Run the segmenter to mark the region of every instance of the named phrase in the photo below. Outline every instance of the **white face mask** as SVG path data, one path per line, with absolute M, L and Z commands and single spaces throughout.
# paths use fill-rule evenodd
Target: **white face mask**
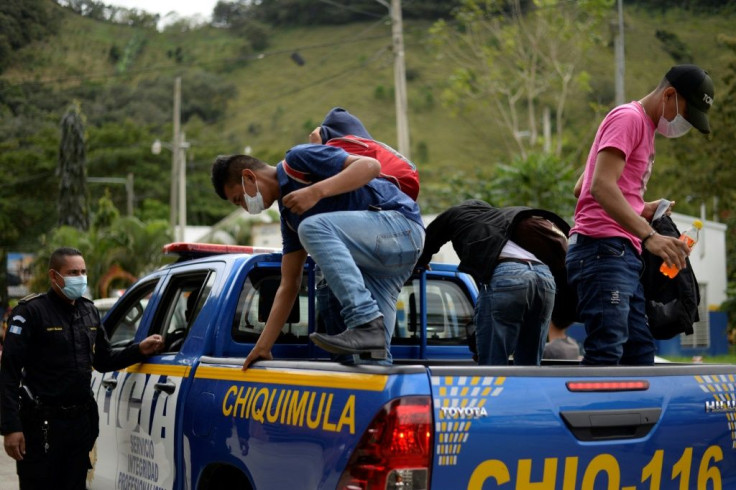
M 259 189 L 257 179 L 255 182 L 257 191 L 254 197 L 249 196 L 245 190 L 244 183 L 244 179 L 241 175 L 241 183 L 243 190 L 243 202 L 241 206 L 249 213 L 252 215 L 256 215 L 263 211 L 265 207 L 262 196 Z
M 668 121 L 664 116 L 664 99 L 663 102 L 663 108 L 662 115 L 659 120 L 657 130 L 659 133 L 668 138 L 677 138 L 687 133 L 692 127 L 692 126 L 683 116 L 679 114 L 679 108 L 677 98 L 677 92 L 676 94 L 676 107 L 677 113 L 675 117 L 672 121 Z

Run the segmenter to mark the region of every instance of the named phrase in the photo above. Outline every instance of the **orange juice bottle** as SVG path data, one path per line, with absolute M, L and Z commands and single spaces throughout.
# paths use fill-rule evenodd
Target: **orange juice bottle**
M 691 250 L 697 242 L 699 237 L 699 232 L 702 227 L 702 222 L 699 220 L 695 220 L 690 228 L 681 234 L 679 239 L 687 244 Z M 679 268 L 675 265 L 669 266 L 664 260 L 659 270 L 661 273 L 670 278 L 674 278 L 679 272 Z

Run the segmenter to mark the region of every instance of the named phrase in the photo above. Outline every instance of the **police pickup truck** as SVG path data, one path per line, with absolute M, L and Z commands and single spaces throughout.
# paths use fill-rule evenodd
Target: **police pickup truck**
M 92 389 L 98 404 L 101 425 L 88 486 L 92 489 L 392 489 L 459 489 L 630 490 L 687 489 L 718 490 L 736 488 L 736 365 L 660 364 L 649 367 L 586 367 L 558 362 L 535 367 L 476 366 L 467 347 L 477 289 L 471 279 L 451 266 L 438 264 L 407 282 L 400 295 L 393 347 L 394 366 L 348 366 L 330 361 L 328 355 L 308 341 L 308 333 L 321 327 L 315 299 L 320 270 L 308 259 L 299 298 L 272 352 L 276 360 L 258 362 L 246 371 L 240 370 L 244 359 L 263 328 L 279 281 L 281 253 L 253 248 L 176 243 L 164 248 L 181 259 L 136 282 L 107 314 L 103 322 L 114 344 L 121 345 L 157 332 L 165 337 L 166 351 L 119 372 L 93 374 Z

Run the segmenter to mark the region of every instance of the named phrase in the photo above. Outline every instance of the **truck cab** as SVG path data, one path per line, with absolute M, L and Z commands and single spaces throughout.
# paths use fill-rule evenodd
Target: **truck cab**
M 222 355 L 246 355 L 263 330 L 280 281 L 280 253 L 272 249 L 179 243 L 165 247 L 165 253 L 180 255 L 179 261 L 148 276 L 125 293 L 113 310 L 102 319 L 113 346 L 119 347 L 135 340 L 140 324 L 147 325 L 146 335 L 157 333 L 163 336 L 166 355 L 175 355 L 181 351 L 202 355 L 204 346 L 188 337 L 202 338 L 193 333 L 212 326 L 213 322 L 225 321 L 230 326 L 231 339 L 220 345 Z M 458 271 L 454 265 L 433 264 L 431 270 L 415 274 L 405 283 L 397 302 L 397 317 L 391 348 L 394 359 L 469 359 L 468 339 L 474 331 L 473 314 L 477 288 L 471 277 Z M 309 257 L 305 266 L 299 296 L 273 350 L 274 358 L 329 358 L 327 354 L 309 341 L 308 336 L 312 331 L 323 331 L 322 321 L 316 306 L 316 294 L 321 278 L 318 268 Z
M 246 247 L 177 243 L 164 248 L 165 253 L 179 255 L 178 261 L 146 276 L 129 289 L 103 319 L 103 324 L 114 347 L 121 347 L 155 333 L 163 336 L 165 347 L 163 352 L 123 371 L 93 375 L 92 389 L 100 410 L 100 440 L 116 441 L 116 445 L 97 444 L 96 463 L 93 475 L 94 488 L 113 488 L 141 481 L 155 482 L 163 488 L 172 488 L 176 479 L 176 462 L 183 462 L 175 450 L 182 442 L 176 427 L 180 427 L 182 414 L 177 409 L 202 358 L 245 358 L 264 328 L 280 280 L 281 254 L 275 250 Z M 473 363 L 467 340 L 473 332 L 473 310 L 477 289 L 472 279 L 452 266 L 436 265 L 435 269 L 413 275 L 404 285 L 397 303 L 397 317 L 391 349 L 396 362 L 409 362 L 421 359 L 454 359 L 461 363 Z M 316 293 L 321 277 L 319 269 L 310 257 L 305 264 L 299 297 L 272 351 L 274 358 L 295 361 L 330 360 L 330 355 L 309 341 L 309 333 L 320 330 L 321 319 L 317 310 Z

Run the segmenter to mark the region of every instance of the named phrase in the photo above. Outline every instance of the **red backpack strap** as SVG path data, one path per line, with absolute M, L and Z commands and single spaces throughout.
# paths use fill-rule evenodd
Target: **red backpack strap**
M 330 146 L 334 146 L 338 147 L 343 148 L 348 144 L 352 144 L 357 145 L 367 150 L 371 146 L 367 143 L 373 141 L 351 135 L 347 135 L 349 136 L 334 138 L 330 139 L 326 144 Z
M 281 163 L 285 173 L 290 178 L 300 183 L 307 185 L 311 185 L 312 182 L 309 178 L 309 174 L 304 172 L 299 171 L 288 165 L 288 164 L 285 158 Z

